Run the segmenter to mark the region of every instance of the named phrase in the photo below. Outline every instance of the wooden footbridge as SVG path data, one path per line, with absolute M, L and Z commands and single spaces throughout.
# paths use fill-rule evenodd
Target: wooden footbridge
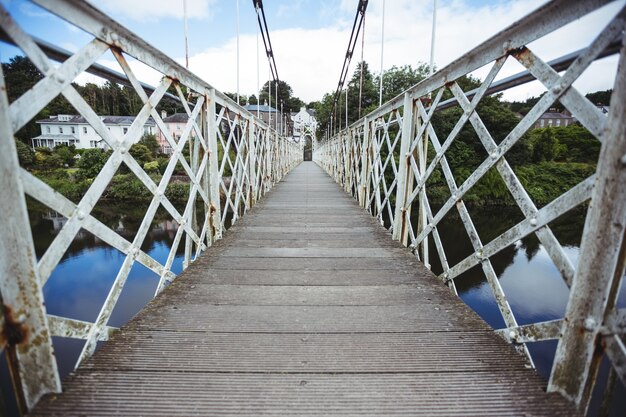
M 529 367 L 525 357 L 515 351 L 403 247 L 390 239 L 388 233 L 314 163 L 302 162 L 207 254 L 200 258 L 64 382 L 64 394 L 47 396 L 32 413 L 36 415 L 96 415 L 114 413 L 121 415 L 425 415 L 522 415 L 571 416 L 575 410 L 558 393 L 545 394 L 546 382 Z
M 0 231 L 0 338 L 20 411 L 34 415 L 214 415 L 218 416 L 393 415 L 569 416 L 587 413 L 594 389 L 604 409 L 626 381 L 626 311 L 617 303 L 626 259 L 626 9 L 622 2 L 603 0 L 552 0 L 343 130 L 331 122 L 324 137 L 313 140 L 313 161 L 302 161 L 311 149 L 251 113 L 90 4 L 72 0 L 32 0 L 90 38 L 75 54 L 32 36 L 0 5 L 0 41 L 19 47 L 43 77 L 21 96 L 9 101 L 4 75 L 0 69 L 0 190 Z M 110 149 L 103 166 L 81 198 L 72 200 L 19 164 L 14 136 L 61 94 Z M 595 173 L 539 208 L 506 157 L 557 101 L 602 145 Z M 124 260 L 96 317 L 87 321 L 49 314 L 43 288 L 81 229 L 122 254 Z M 534 234 L 570 292 L 564 318 L 519 325 L 493 266 L 491 257 Z M 141 100 L 142 106 L 124 136 L 116 137 L 71 82 L 85 71 L 123 85 Z M 132 239 L 92 213 L 120 169 L 135 176 L 151 197 L 143 219 Z M 482 180 L 500 181 L 523 219 L 489 242 L 482 240 L 463 198 Z M 480 116 L 482 98 L 534 80 L 546 91 L 504 138 L 494 138 Z M 586 47 L 545 63 L 528 45 L 601 8 L 608 21 Z M 110 320 L 133 266 L 140 264 L 154 273 L 155 298 L 120 330 L 111 326 Z M 505 325 L 494 331 L 456 296 L 456 283 L 472 267 L 482 271 Z M 617 58 L 610 109 L 606 115 L 572 85 L 595 60 L 610 56 Z M 37 257 L 30 230 L 28 205 L 31 198 L 67 220 L 44 253 Z M 131 148 L 142 136 L 147 122 L 159 128 L 170 151 L 168 165 L 156 174 L 136 161 Z M 587 212 L 579 255 L 574 263 L 550 226 L 575 207 Z M 448 259 L 440 225 L 449 213 L 459 217 L 473 250 L 462 260 Z M 156 259 L 144 243 L 158 212 L 167 214 L 176 230 L 167 259 Z M 484 160 L 461 177 L 453 173 L 446 157 L 463 129 L 464 141 L 484 154 Z M 74 372 L 61 384 L 52 337 L 85 341 Z M 558 341 L 549 381 L 537 375 L 527 344 L 550 340 Z M 160 116 L 162 103 L 182 108 L 188 120 L 183 130 L 174 134 Z M 157 86 L 142 84 L 133 70 L 135 59 L 163 75 Z M 183 206 L 171 200 L 173 173 L 189 180 Z M 477 88 L 464 92 L 461 80 L 482 68 L 486 75 Z M 525 71 L 505 77 L 497 77 L 507 60 L 519 63 Z M 104 54 L 111 53 L 122 72 L 113 71 L 96 62 Z M 436 179 L 443 205 L 430 205 L 431 185 Z M 182 255 L 184 272 L 177 277 L 173 271 L 176 255 Z M 443 127 L 434 120 L 443 113 L 458 120 Z M 430 261 L 436 257 L 442 268 L 436 276 L 430 269 Z M 365 14 L 366 1 L 360 0 L 357 16 Z M 609 372 L 598 373 L 603 360 Z

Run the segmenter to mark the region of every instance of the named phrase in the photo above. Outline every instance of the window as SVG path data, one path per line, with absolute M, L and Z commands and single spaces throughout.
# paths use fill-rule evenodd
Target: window
M 59 129 L 59 133 L 62 134 L 63 134 L 63 127 L 60 126 Z
M 549 120 L 548 121 L 548 127 L 551 127 L 553 122 L 551 119 Z
M 540 127 L 543 128 L 545 124 L 545 121 L 542 119 L 540 122 Z
M 128 132 L 128 128 L 124 127 L 123 130 L 123 134 L 126 134 Z
M 75 127 L 73 125 L 71 128 L 71 133 L 74 134 L 76 133 Z
M 83 133 L 86 134 L 87 134 L 87 128 L 85 125 L 83 128 Z
M 561 120 L 559 119 L 557 119 L 556 122 L 556 126 L 560 126 L 560 124 Z
M 46 132 L 49 133 L 51 132 L 50 126 L 46 126 Z
M 97 147 L 97 144 L 95 140 L 90 140 L 90 147 L 95 148 Z

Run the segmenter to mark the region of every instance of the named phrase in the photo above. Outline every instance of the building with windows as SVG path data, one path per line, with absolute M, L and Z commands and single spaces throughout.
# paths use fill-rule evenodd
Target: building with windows
M 535 122 L 534 128 L 557 127 L 563 127 L 568 126 L 575 123 L 575 119 L 567 112 L 562 112 L 560 113 L 553 109 L 550 111 L 545 113 Z
M 40 147 L 47 147 L 51 149 L 58 145 L 74 145 L 77 149 L 92 148 L 108 148 L 105 142 L 84 117 L 76 115 L 67 115 L 61 114 L 56 116 L 51 116 L 47 119 L 43 119 L 36 122 L 41 127 L 41 135 L 31 139 L 33 148 Z M 128 131 L 135 119 L 135 116 L 100 116 L 101 120 L 111 133 L 114 138 L 121 139 Z M 149 118 L 143 126 L 144 134 L 157 134 L 157 128 L 153 119 Z
M 315 137 L 315 133 L 317 129 L 317 121 L 315 115 L 315 110 L 311 109 L 307 109 L 306 107 L 301 107 L 300 111 L 298 112 L 291 113 L 291 119 L 293 122 L 293 135 L 294 139 L 298 140 L 306 135 L 310 135 L 312 139 Z
M 169 117 L 163 110 L 161 117 L 165 125 L 168 129 L 177 144 L 180 139 L 185 129 L 189 119 L 188 113 L 175 113 Z M 156 137 L 160 147 L 161 152 L 168 155 L 172 153 L 173 150 L 166 138 L 165 134 L 159 129 Z M 196 130 L 192 128 L 189 138 L 191 139 L 196 137 Z

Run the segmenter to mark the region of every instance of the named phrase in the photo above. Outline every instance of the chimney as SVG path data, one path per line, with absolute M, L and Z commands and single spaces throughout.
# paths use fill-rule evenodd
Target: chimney
M 164 119 L 167 117 L 167 112 L 164 110 L 162 110 L 161 113 L 161 118 Z

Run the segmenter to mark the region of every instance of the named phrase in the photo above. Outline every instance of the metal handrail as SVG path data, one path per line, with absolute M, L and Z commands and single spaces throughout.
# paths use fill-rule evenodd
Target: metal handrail
M 438 278 L 456 292 L 455 282 L 462 273 L 475 266 L 482 268 L 505 324 L 497 333 L 511 343 L 533 363 L 525 343 L 557 339 L 559 343 L 547 390 L 560 392 L 583 411 L 587 410 L 601 357 L 595 349 L 602 349 L 611 361 L 613 371 L 626 383 L 626 349 L 623 341 L 626 313 L 614 308 L 624 269 L 624 232 L 626 225 L 626 143 L 625 129 L 626 77 L 625 7 L 621 9 L 586 48 L 566 55 L 547 64 L 526 45 L 605 5 L 608 1 L 578 1 L 554 0 L 536 10 L 437 72 L 376 109 L 326 141 L 315 143 L 314 160 L 321 166 L 391 232 L 393 238 L 410 247 L 416 257 L 429 267 L 429 239 L 433 240 L 443 270 Z M 538 209 L 507 160 L 508 152 L 535 124 L 556 100 L 560 100 L 576 120 L 600 141 L 602 146 L 596 173 L 543 207 Z M 571 289 L 564 319 L 519 326 L 495 273 L 491 257 L 526 236 L 535 234 Z M 490 241 L 483 242 L 477 232 L 463 197 L 492 169 L 496 170 L 525 219 Z M 476 110 L 483 97 L 536 79 L 547 91 L 503 140 L 496 143 Z M 619 61 L 608 118 L 571 85 L 597 59 L 619 52 Z M 461 184 L 457 184 L 446 157 L 462 128 L 470 124 L 487 156 Z M 571 209 L 588 203 L 589 207 L 578 264 L 572 263 L 548 224 Z M 475 252 L 455 264 L 450 263 L 437 226 L 455 208 Z M 442 173 L 451 195 L 441 207 L 434 208 L 426 191 L 428 181 L 435 171 Z M 440 138 L 432 123 L 433 117 L 451 106 L 461 106 L 457 123 L 446 138 Z M 492 66 L 478 89 L 463 92 L 457 80 L 486 65 Z M 527 70 L 497 82 L 493 81 L 507 60 L 516 60 Z M 452 93 L 452 98 L 441 101 L 445 91 Z M 417 219 L 410 216 L 417 209 Z
M 28 336 L 5 341 L 20 408 L 25 412 L 31 409 L 44 394 L 62 391 L 51 336 L 58 336 L 86 340 L 77 365 L 93 353 L 97 342 L 106 341 L 114 329 L 107 325 L 133 265 L 139 262 L 160 277 L 155 296 L 177 277 L 171 269 L 178 247 L 184 245 L 183 269 L 221 237 L 226 226 L 235 222 L 243 215 L 288 172 L 302 160 L 302 147 L 280 135 L 263 121 L 87 2 L 67 0 L 37 0 L 37 4 L 93 36 L 90 42 L 73 54 L 35 38 L 25 32 L 0 4 L 0 26 L 5 40 L 19 47 L 44 76 L 33 88 L 11 103 L 7 99 L 3 75 L 0 70 L 0 137 L 5 149 L 0 158 L 1 171 L 15 175 L 2 175 L 2 185 L 6 190 L 0 205 L 6 216 L 2 219 L 3 240 L 6 244 L 0 247 L 0 293 L 2 297 L 4 326 L 18 326 Z M 19 165 L 13 136 L 59 94 L 63 95 L 100 136 L 112 151 L 106 163 L 81 200 L 75 204 Z M 94 323 L 47 314 L 42 289 L 80 229 L 85 229 L 125 255 L 124 261 Z M 92 210 L 122 163 L 126 165 L 151 194 L 151 201 L 135 237 L 130 241 L 91 215 Z M 122 139 L 113 137 L 98 115 L 78 93 L 71 82 L 85 70 L 132 88 L 144 105 Z M 161 179 L 153 179 L 129 153 L 129 148 L 141 138 L 144 123 L 151 117 L 173 151 Z M 37 260 L 29 225 L 25 196 L 29 196 L 66 217 L 67 221 L 41 258 Z M 162 264 L 141 248 L 156 212 L 161 206 L 179 225 L 166 261 Z M 155 108 L 164 98 L 177 100 L 187 115 L 188 120 L 180 138 L 175 138 Z M 190 189 L 184 209 L 180 212 L 164 193 L 178 163 L 185 170 Z M 164 75 L 156 87 L 141 83 L 129 64 L 129 55 Z M 96 63 L 105 52 L 111 52 L 124 72 L 119 73 Z M 60 66 L 52 65 L 51 59 L 60 59 Z M 182 153 L 190 149 L 188 158 Z

